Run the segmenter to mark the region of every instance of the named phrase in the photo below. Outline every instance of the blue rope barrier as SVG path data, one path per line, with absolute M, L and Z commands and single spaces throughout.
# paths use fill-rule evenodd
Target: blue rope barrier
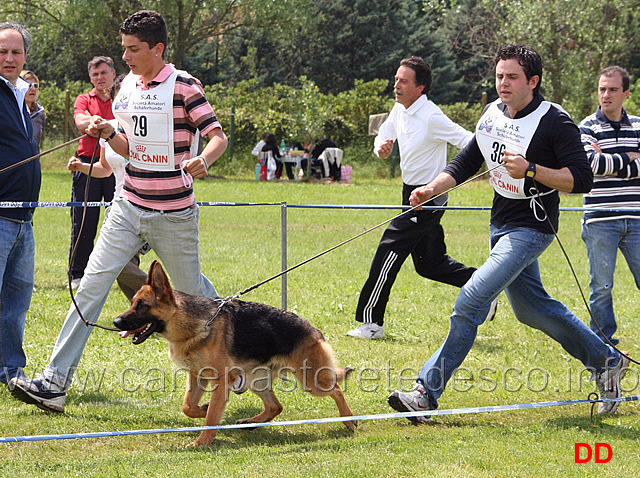
M 411 206 L 401 205 L 369 205 L 365 204 L 341 205 L 323 205 L 301 204 L 291 204 L 279 202 L 249 203 L 251 202 L 195 202 L 199 206 L 212 206 L 216 207 L 223 206 L 233 207 L 252 206 L 281 206 L 286 205 L 287 208 L 320 209 L 341 209 L 345 210 L 356 209 L 382 210 L 395 209 L 400 209 L 404 210 L 411 209 Z M 84 206 L 84 202 L 22 202 L 0 201 L 0 208 L 22 208 L 55 207 L 79 207 Z M 490 211 L 492 206 L 423 206 L 422 209 L 427 210 L 475 210 Z M 602 212 L 602 208 L 568 207 L 560 207 L 559 211 L 587 212 L 585 211 Z M 640 208 L 614 208 L 605 210 L 608 212 L 640 212 Z M 111 205 L 111 202 L 88 202 L 87 207 L 107 207 Z
M 467 408 L 398 413 L 376 414 L 342 417 L 334 417 L 314 419 L 259 423 L 210 426 L 188 427 L 119 431 L 79 433 L 51 435 L 42 435 L 7 437 L 0 437 L 0 443 L 9 443 L 60 440 L 70 439 L 97 438 L 173 433 L 195 432 L 211 430 L 223 430 L 268 427 L 275 427 L 353 421 L 360 421 L 432 416 L 457 415 L 531 409 L 560 406 L 613 402 L 638 401 L 640 396 L 632 396 L 612 399 L 592 399 L 540 402 Z

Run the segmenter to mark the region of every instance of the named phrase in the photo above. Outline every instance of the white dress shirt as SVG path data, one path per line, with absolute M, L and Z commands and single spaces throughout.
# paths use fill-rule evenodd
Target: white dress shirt
M 473 133 L 466 130 L 449 119 L 438 106 L 428 99 L 426 95 L 421 95 L 408 109 L 399 103 L 395 104 L 388 117 L 381 126 L 374 142 L 374 153 L 378 156 L 378 149 L 383 142 L 388 139 L 397 140 L 400 154 L 400 164 L 402 179 L 405 184 L 417 186 L 427 184 L 437 176 L 445 167 L 447 158 L 447 142 L 461 149 L 473 137 Z
M 20 76 L 17 81 L 15 86 L 8 80 L 0 75 L 0 79 L 5 82 L 14 94 L 17 103 L 19 107 L 20 114 L 25 130 L 28 131 L 25 118 L 23 114 L 23 106 L 25 101 L 25 97 L 30 87 L 30 83 L 25 80 Z

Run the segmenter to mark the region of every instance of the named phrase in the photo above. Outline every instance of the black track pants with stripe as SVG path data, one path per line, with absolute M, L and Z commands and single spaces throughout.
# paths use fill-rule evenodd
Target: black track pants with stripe
M 356 320 L 360 322 L 383 324 L 385 311 L 392 286 L 401 267 L 407 257 L 411 253 L 416 271 L 420 276 L 439 282 L 461 287 L 465 284 L 476 269 L 468 267 L 447 255 L 443 229 L 440 222 L 445 211 L 412 211 L 393 220 L 384 232 L 379 244 L 370 269 L 369 276 L 362 289 L 356 312 Z M 410 193 L 416 186 L 405 185 L 403 189 L 403 204 L 407 205 Z

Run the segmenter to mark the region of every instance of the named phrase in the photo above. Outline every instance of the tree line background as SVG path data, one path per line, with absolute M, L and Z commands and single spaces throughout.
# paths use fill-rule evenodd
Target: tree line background
M 493 84 L 493 56 L 503 43 L 528 43 L 542 55 L 544 67 L 542 91 L 546 98 L 562 105 L 577 122 L 595 110 L 597 74 L 605 65 L 620 64 L 630 71 L 635 91 L 626 108 L 640 115 L 640 89 L 636 80 L 640 72 L 640 0 L 619 0 L 614 2 L 553 0 L 281 0 L 19 0 L 0 4 L 0 19 L 13 19 L 27 26 L 34 37 L 26 66 L 36 72 L 42 84 L 40 99 L 48 114 L 48 139 L 62 139 L 66 90 L 71 98 L 90 89 L 86 65 L 95 54 L 112 56 L 120 73 L 129 71 L 121 59 L 122 50 L 117 29 L 125 18 L 141 8 L 161 11 L 169 26 L 168 61 L 200 78 L 226 132 L 233 125 L 236 151 L 252 146 L 263 131 L 270 130 L 286 141 L 331 136 L 340 146 L 362 148 L 370 159 L 371 138 L 367 136 L 368 115 L 389 111 L 393 103 L 392 80 L 400 59 L 414 54 L 422 57 L 432 65 L 434 82 L 430 97 L 456 121 L 472 129 L 479 116 L 483 91 L 490 102 L 496 96 Z

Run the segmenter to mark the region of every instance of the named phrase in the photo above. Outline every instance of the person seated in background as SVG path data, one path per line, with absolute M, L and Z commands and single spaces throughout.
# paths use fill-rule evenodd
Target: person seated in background
M 311 164 L 312 175 L 319 179 L 324 176 L 323 174 L 324 166 L 323 162 L 320 158 L 325 149 L 329 148 L 333 148 L 337 147 L 336 143 L 329 139 L 330 138 L 326 138 L 321 141 L 315 144 L 311 150 L 310 156 Z
M 282 174 L 283 164 L 279 148 L 277 144 L 275 134 L 271 133 L 266 133 L 265 144 L 262 149 L 262 152 L 271 152 L 276 164 L 276 168 L 275 177 L 279 179 Z
M 329 139 L 330 138 L 326 138 L 321 141 L 313 146 L 313 148 L 310 153 L 310 157 L 314 160 L 319 158 L 319 157 L 326 148 L 333 147 L 337 147 L 336 143 Z
M 302 170 L 306 170 L 308 160 L 306 158 L 299 160 L 299 163 L 293 160 L 289 162 L 285 162 L 284 164 L 287 176 L 289 180 L 294 180 L 295 178 L 296 171 L 294 171 L 294 166 L 297 167 L 299 166 Z M 290 148 L 290 151 L 298 151 L 301 153 L 293 153 L 302 155 L 304 151 L 303 145 L 298 141 L 293 141 Z
M 266 132 L 262 134 L 262 139 L 256 144 L 251 152 L 251 154 L 257 157 L 258 157 L 260 152 L 262 152 L 262 149 L 266 143 L 266 137 L 270 133 Z
M 39 150 L 41 149 L 46 121 L 46 117 L 43 106 L 37 101 L 39 94 L 39 80 L 33 71 L 23 69 L 19 76 L 30 83 L 30 87 L 26 94 L 25 99 L 30 115 L 33 127 L 33 136 L 36 141 Z

